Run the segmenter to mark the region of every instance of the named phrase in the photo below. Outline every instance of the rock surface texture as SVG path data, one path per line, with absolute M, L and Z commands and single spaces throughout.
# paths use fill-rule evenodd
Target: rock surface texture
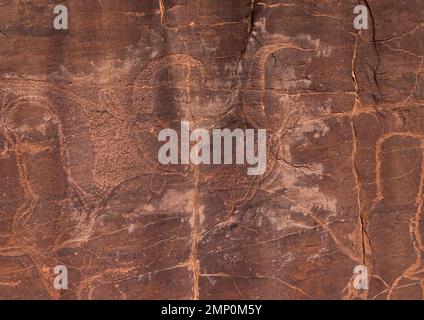
M 424 289 L 424 65 L 424 2 L 420 0 L 257 0 L 144 0 L 64 1 L 69 13 L 69 30 L 54 30 L 53 25 L 55 1 L 0 0 L 0 299 L 423 299 Z M 248 176 L 244 165 L 161 165 L 158 161 L 158 132 L 165 128 L 178 128 L 183 119 L 194 128 L 267 129 L 267 169 L 263 176 Z M 369 9 L 369 30 L 354 29 L 354 7 L 361 3 Z M 356 265 L 368 267 L 368 290 L 358 290 L 353 287 Z M 68 290 L 56 290 L 54 284 L 56 265 L 68 267 Z

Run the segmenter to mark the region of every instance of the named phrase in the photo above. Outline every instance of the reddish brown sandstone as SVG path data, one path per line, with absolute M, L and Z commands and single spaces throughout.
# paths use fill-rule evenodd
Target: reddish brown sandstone
M 370 9 L 370 30 L 356 31 L 353 26 L 353 9 L 359 2 L 351 0 L 231 0 L 146 0 L 64 1 L 69 11 L 69 30 L 55 30 L 52 26 L 54 1 L 3 0 L 0 5 L 0 299 L 344 299 L 422 299 L 424 290 L 423 241 L 424 143 L 424 4 L 422 0 L 377 0 L 359 1 Z M 157 133 L 164 128 L 178 128 L 181 120 L 190 121 L 191 127 L 216 128 L 266 128 L 268 133 L 267 170 L 263 176 L 248 176 L 244 165 L 159 165 Z M 53 285 L 55 265 L 67 265 L 69 272 L 69 290 L 56 290 Z M 365 265 L 369 272 L 369 290 L 353 289 L 354 266 Z

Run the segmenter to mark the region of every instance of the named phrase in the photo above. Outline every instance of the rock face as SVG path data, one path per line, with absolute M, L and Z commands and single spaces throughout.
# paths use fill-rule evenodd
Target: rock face
M 69 13 L 69 30 L 53 29 L 55 1 L 1 1 L 0 7 L 0 299 L 422 299 L 424 290 L 424 225 L 422 218 L 424 199 L 424 2 L 420 0 L 359 0 L 369 11 L 369 28 L 358 31 L 353 25 L 356 0 L 262 0 L 146 0 L 64 1 Z M 267 169 L 263 176 L 248 176 L 244 165 L 161 165 L 158 161 L 158 133 L 165 128 L 179 128 L 180 121 L 188 121 L 193 128 L 267 129 Z M 54 268 L 59 265 L 67 267 L 68 289 L 56 289 Z M 360 264 L 368 269 L 368 287 L 356 289 L 354 268 Z

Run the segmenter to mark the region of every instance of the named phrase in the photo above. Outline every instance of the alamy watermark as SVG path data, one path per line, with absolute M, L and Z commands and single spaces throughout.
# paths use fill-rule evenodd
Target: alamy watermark
M 369 13 L 368 7 L 364 5 L 356 5 L 354 9 L 354 14 L 358 15 L 354 18 L 354 27 L 356 30 L 360 30 L 365 29 L 366 31 L 369 27 L 368 21 Z
M 362 265 L 356 265 L 353 271 L 355 275 L 353 282 L 353 285 L 356 290 L 368 290 L 368 270 L 366 266 Z
M 252 166 L 247 169 L 247 175 L 263 175 L 266 169 L 266 129 L 258 129 L 256 140 L 255 138 L 255 129 L 247 129 L 244 131 L 241 129 L 212 129 L 211 136 L 208 130 L 200 128 L 195 129 L 190 134 L 189 121 L 181 121 L 180 137 L 176 130 L 168 128 L 161 130 L 158 136 L 158 140 L 166 143 L 160 147 L 158 154 L 158 159 L 160 163 L 164 165 L 175 164 L 187 164 L 191 163 L 196 165 L 203 164 L 236 164 L 241 165 L 246 163 Z M 190 149 L 190 142 L 194 143 Z M 235 148 L 233 148 L 235 141 Z
M 54 8 L 54 14 L 58 15 L 54 18 L 53 23 L 54 29 L 59 30 L 63 30 L 61 29 L 67 30 L 68 28 L 68 10 L 66 6 L 62 5 L 56 5 Z
M 58 275 L 54 279 L 53 285 L 56 290 L 67 290 L 68 288 L 68 270 L 66 266 L 62 265 L 56 265 L 54 269 L 54 274 Z
M 357 30 L 368 29 L 369 27 L 368 21 L 369 13 L 369 8 L 365 5 L 358 5 L 354 7 L 353 13 L 357 15 L 354 20 L 354 28 Z M 53 23 L 54 29 L 59 30 L 68 30 L 68 10 L 66 6 L 62 4 L 55 6 L 53 12 L 57 15 L 54 19 Z

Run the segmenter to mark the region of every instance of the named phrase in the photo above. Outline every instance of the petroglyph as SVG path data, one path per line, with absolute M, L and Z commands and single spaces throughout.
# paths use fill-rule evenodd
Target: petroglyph
M 294 3 L 261 2 L 250 0 L 226 1 L 224 6 L 217 1 L 189 0 L 173 6 L 167 0 L 147 1 L 69 2 L 69 30 L 56 31 L 51 24 L 53 5 L 39 6 L 23 1 L 8 2 L 0 14 L 0 298 L 95 299 L 420 299 L 424 298 L 423 240 L 424 130 L 423 41 L 422 1 L 366 1 L 369 12 L 368 29 L 355 30 L 353 9 L 358 1 L 298 1 Z M 158 133 L 165 128 L 179 129 L 181 121 L 188 121 L 191 129 L 267 129 L 266 170 L 262 176 L 247 176 L 246 165 L 210 165 L 180 164 L 165 166 L 158 161 Z M 56 290 L 53 285 L 55 265 L 67 267 L 68 290 Z M 359 265 L 367 269 L 369 282 L 367 290 L 355 290 L 353 269 Z M 398 11 L 402 20 L 386 18 Z

